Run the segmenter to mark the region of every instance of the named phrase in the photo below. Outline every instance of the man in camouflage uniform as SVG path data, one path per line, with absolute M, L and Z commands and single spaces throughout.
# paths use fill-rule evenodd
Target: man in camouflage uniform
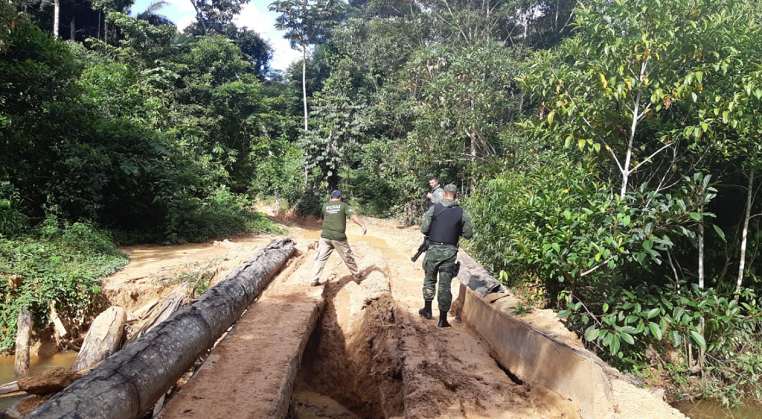
M 435 294 L 438 274 L 439 282 L 439 289 L 437 297 L 440 316 L 438 327 L 451 327 L 446 318 L 452 302 L 451 285 L 452 278 L 457 275 L 459 265 L 456 261 L 459 238 L 463 237 L 469 240 L 473 235 L 473 224 L 468 213 L 459 206 L 456 201 L 457 189 L 455 185 L 449 184 L 444 187 L 443 201 L 434 205 L 425 213 L 421 227 L 421 232 L 428 237 L 430 245 L 423 262 L 423 267 L 425 274 L 423 288 L 424 308 L 419 310 L 419 314 L 428 320 L 432 318 L 431 304 Z
M 347 218 L 362 228 L 362 235 L 366 234 L 367 228 L 348 204 L 342 201 L 342 193 L 338 190 L 333 190 L 329 200 L 323 207 L 322 213 L 323 217 L 323 226 L 313 269 L 310 285 L 315 286 L 321 285 L 319 281 L 327 261 L 335 248 L 357 282 L 363 278 L 359 270 L 348 242 L 346 234 L 346 222 Z
M 427 194 L 427 200 L 429 200 L 429 209 L 433 205 L 441 202 L 444 194 L 443 189 L 440 185 L 439 181 L 437 177 L 433 177 L 429 180 L 429 184 L 432 190 Z

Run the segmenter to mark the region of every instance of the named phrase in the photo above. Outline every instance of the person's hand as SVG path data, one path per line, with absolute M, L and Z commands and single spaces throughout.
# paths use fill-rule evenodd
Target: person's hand
M 362 226 L 362 234 L 365 235 L 366 235 L 367 231 L 367 228 L 364 226 Z
M 430 191 L 429 194 L 428 192 L 426 196 L 428 200 L 429 199 L 432 197 L 432 193 Z

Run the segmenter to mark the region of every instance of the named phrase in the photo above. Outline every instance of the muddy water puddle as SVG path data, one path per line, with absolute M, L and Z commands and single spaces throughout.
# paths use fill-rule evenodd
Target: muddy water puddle
M 347 408 L 331 397 L 310 391 L 301 391 L 293 393 L 292 417 L 295 419 L 322 419 L 326 418 L 335 419 L 359 419 L 359 417 L 353 413 Z
M 55 354 L 51 356 L 43 357 L 32 357 L 30 361 L 30 374 L 38 373 L 50 368 L 57 367 L 70 368 L 73 364 L 78 353 L 74 351 L 68 351 Z M 12 356 L 0 356 L 0 384 L 8 383 L 16 380 L 14 373 L 14 366 L 15 358 Z M 0 410 L 15 403 L 24 396 L 17 397 L 0 398 Z
M 724 407 L 719 403 L 711 400 L 698 400 L 694 402 L 689 401 L 673 403 L 673 406 L 692 419 L 715 419 L 719 418 L 740 419 L 758 419 L 762 418 L 762 406 L 743 405 L 731 409 Z

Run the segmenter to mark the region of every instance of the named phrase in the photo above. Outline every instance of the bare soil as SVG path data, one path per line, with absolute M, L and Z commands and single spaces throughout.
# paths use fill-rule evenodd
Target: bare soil
M 437 311 L 434 303 L 434 320 L 425 320 L 416 315 L 423 302 L 421 293 L 423 272 L 419 263 L 412 263 L 410 259 L 422 237 L 416 227 L 405 227 L 388 220 L 364 219 L 369 230 L 365 237 L 355 225 L 348 226 L 349 240 L 365 278 L 357 284 L 337 254 L 330 258 L 324 272 L 325 289 L 308 286 L 316 242 L 322 226 L 314 219 L 297 219 L 291 215 L 281 213 L 272 215 L 288 229 L 288 235 L 296 241 L 298 253 L 265 294 L 250 310 L 269 310 L 271 317 L 288 317 L 289 302 L 313 297 L 318 289 L 325 294 L 326 306 L 315 332 L 307 346 L 295 387 L 290 416 L 297 419 L 320 418 L 344 419 L 365 418 L 580 418 L 579 411 L 574 404 L 542 386 L 516 382 L 491 358 L 489 346 L 464 323 L 451 321 L 453 328 L 436 328 Z M 126 268 L 105 280 L 104 291 L 112 303 L 133 312 L 170 293 L 181 275 L 201 269 L 213 269 L 216 273 L 212 282 L 219 281 L 269 241 L 270 236 L 238 238 L 204 244 L 167 247 L 135 247 L 124 249 L 132 256 Z M 250 337 L 228 345 L 224 350 L 239 358 L 262 358 L 263 345 L 269 353 L 287 352 L 286 339 L 277 338 L 284 330 L 257 331 L 257 324 L 245 325 L 246 314 L 241 321 L 242 334 Z M 247 411 L 247 403 L 259 403 L 256 397 L 227 397 L 223 394 L 213 395 L 214 403 L 203 412 L 194 411 L 196 417 L 230 417 L 225 412 Z M 573 341 L 574 337 L 550 314 L 537 309 L 533 322 Z M 207 374 L 205 388 L 230 388 L 232 372 Z M 660 406 L 651 406 L 641 417 L 671 417 L 666 414 L 660 416 Z M 252 395 L 248 384 L 236 382 L 238 388 Z M 453 283 L 453 296 L 458 295 L 458 283 Z M 281 327 L 289 327 L 286 320 Z

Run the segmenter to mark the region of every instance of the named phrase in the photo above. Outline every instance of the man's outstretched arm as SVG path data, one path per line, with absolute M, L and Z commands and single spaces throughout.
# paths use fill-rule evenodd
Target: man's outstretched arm
M 362 222 L 358 216 L 354 214 L 352 214 L 349 219 L 362 228 L 363 234 L 364 235 L 366 234 L 367 230 L 366 226 Z

